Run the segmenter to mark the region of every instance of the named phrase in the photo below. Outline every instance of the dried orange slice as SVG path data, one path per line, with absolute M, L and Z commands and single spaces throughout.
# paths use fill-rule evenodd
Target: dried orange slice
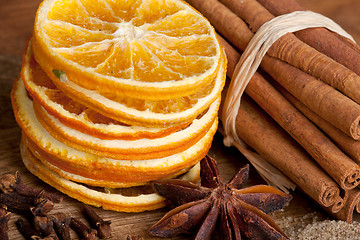
M 187 172 L 191 169 L 194 168 L 198 169 L 197 163 L 193 166 L 181 169 L 177 172 L 173 171 L 166 172 L 162 171 L 158 174 L 147 174 L 144 167 L 144 174 L 137 173 L 135 175 L 134 172 L 130 175 L 129 171 L 126 171 L 127 178 L 122 175 L 118 170 L 105 167 L 105 168 L 92 169 L 90 173 L 89 169 L 86 171 L 72 171 L 76 168 L 79 169 L 84 168 L 83 166 L 69 167 L 65 166 L 65 164 L 60 164 L 60 168 L 51 163 L 58 164 L 60 160 L 44 151 L 33 142 L 29 138 L 26 134 L 22 134 L 22 142 L 32 154 L 48 168 L 63 177 L 72 181 L 92 186 L 111 188 L 126 188 L 145 185 L 152 180 L 174 178 L 179 176 Z M 150 167 L 148 171 L 153 171 Z
M 145 100 L 137 99 L 133 97 L 129 97 L 125 94 L 107 93 L 106 94 L 84 88 L 70 81 L 65 73 L 61 73 L 58 78 L 52 79 L 56 86 L 69 97 L 103 115 L 121 122 L 131 125 L 151 127 L 167 127 L 176 125 L 189 123 L 210 106 L 220 95 L 226 79 L 226 58 L 222 56 L 219 63 L 219 67 L 214 80 L 197 92 L 192 94 L 181 97 L 165 100 Z M 24 62 L 22 70 L 22 76 L 26 83 L 32 81 L 34 73 L 33 68 L 40 68 L 31 64 L 32 50 L 29 46 L 24 58 Z M 35 76 L 44 80 L 45 76 Z
M 40 102 L 47 112 L 59 119 L 62 123 L 98 138 L 105 139 L 122 139 L 131 140 L 143 138 L 151 138 L 149 139 L 165 136 L 186 126 L 188 123 L 181 124 L 168 127 L 154 128 L 128 125 L 112 119 L 101 114 L 75 101 L 67 96 L 55 86 L 51 80 L 36 62 L 31 53 L 31 48 L 28 44 L 23 55 L 22 78 L 27 90 L 33 98 Z
M 44 165 L 26 148 L 25 144 L 20 144 L 20 150 L 22 159 L 27 169 L 33 174 L 45 182 L 71 197 L 90 205 L 93 205 L 97 207 L 102 207 L 102 209 L 125 212 L 139 212 L 157 209 L 166 206 L 165 198 L 164 198 L 145 187 L 140 188 L 122 189 L 110 189 L 106 191 L 100 189 L 92 188 L 82 184 L 77 183 L 62 177 L 53 171 L 49 169 Z M 199 167 L 195 166 L 187 173 L 183 177 L 183 179 L 194 182 L 198 181 L 199 177 Z
M 88 154 L 68 147 L 62 143 L 48 136 L 44 135 L 45 140 L 41 143 L 49 146 L 39 145 L 39 139 L 32 140 L 24 130 L 23 135 L 29 147 L 44 164 L 62 176 L 61 170 L 84 177 L 94 179 L 99 181 L 96 185 L 100 185 L 107 181 L 114 181 L 121 182 L 121 187 L 128 186 L 132 186 L 138 182 L 146 182 L 157 179 L 171 176 L 183 170 L 192 166 L 201 160 L 207 153 L 211 145 L 213 135 L 216 131 L 216 125 L 215 123 L 207 135 L 192 147 L 181 153 L 162 158 L 145 160 L 116 160 Z M 51 165 L 57 167 L 52 169 Z
M 42 67 L 52 79 L 60 84 L 68 84 L 58 80 L 55 75 L 60 72 L 65 73 L 69 81 L 89 90 L 141 99 L 162 100 L 185 96 L 195 93 L 213 81 L 217 74 L 221 62 L 222 52 L 213 28 L 207 20 L 190 6 L 181 0 L 101 0 L 44 0 L 38 9 L 35 20 L 33 45 L 35 57 Z
M 120 140 L 116 139 L 108 140 L 104 140 L 78 131 L 63 124 L 56 118 L 48 114 L 34 99 L 34 109 L 37 116 L 38 120 L 42 125 L 53 137 L 71 147 L 83 151 L 105 157 L 120 159 L 145 159 L 165 157 L 187 149 L 200 140 L 208 131 L 215 121 L 220 103 L 220 99 L 219 99 L 211 105 L 209 109 L 200 116 L 188 126 L 172 134 L 154 139 Z
M 206 86 L 200 91 L 190 95 L 168 100 L 145 100 L 130 98 L 124 95 L 104 94 L 83 88 L 71 82 L 63 85 L 59 85 L 54 81 L 59 89 L 71 98 L 108 117 L 127 124 L 139 126 L 154 127 L 165 127 L 187 123 L 193 120 L 213 103 L 221 94 L 226 78 L 226 62 L 223 58 L 218 74 L 212 83 Z
M 166 177 L 180 171 L 185 168 L 189 168 L 201 160 L 205 156 L 211 145 L 213 136 L 217 129 L 217 118 L 210 129 L 203 138 L 185 151 L 166 157 L 147 160 L 133 160 L 129 161 L 112 159 L 76 150 L 53 138 L 43 127 L 38 121 L 36 116 L 33 110 L 31 101 L 27 99 L 26 90 L 22 81 L 19 79 L 15 81 L 11 96 L 13 105 L 14 113 L 17 121 L 26 136 L 39 148 L 50 156 L 48 159 L 51 164 L 68 172 L 86 177 L 93 178 L 98 175 L 102 178 L 107 177 L 116 178 L 122 182 L 143 182 L 160 178 Z

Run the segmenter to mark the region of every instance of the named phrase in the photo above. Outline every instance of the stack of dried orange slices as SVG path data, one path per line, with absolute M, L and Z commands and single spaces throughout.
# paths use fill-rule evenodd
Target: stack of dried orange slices
M 206 19 L 181 0 L 44 0 L 38 10 L 35 20 L 33 36 L 25 50 L 21 75 L 15 82 L 12 92 L 12 99 L 15 116 L 23 132 L 21 151 L 23 162 L 32 173 L 64 193 L 85 203 L 117 211 L 136 212 L 155 209 L 165 205 L 164 199 L 152 191 L 148 184 L 151 180 L 179 177 L 192 181 L 198 180 L 200 167 L 198 163 L 207 153 L 217 128 L 217 114 L 220 102 L 220 95 L 225 81 L 226 59 L 212 27 Z

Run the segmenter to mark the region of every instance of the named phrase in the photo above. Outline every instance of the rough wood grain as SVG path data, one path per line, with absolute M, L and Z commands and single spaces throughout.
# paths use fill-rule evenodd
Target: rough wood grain
M 24 182 L 34 186 L 39 186 L 51 191 L 55 191 L 27 171 L 21 162 L 18 145 L 20 140 L 20 131 L 13 116 L 10 99 L 10 92 L 13 80 L 17 77 L 20 71 L 22 52 L 26 41 L 31 35 L 35 12 L 40 0 L 14 0 L 10 1 L 0 0 L 0 97 L 0 175 L 7 173 L 12 173 L 18 170 L 22 174 Z M 298 0 L 304 7 L 322 13 L 336 21 L 340 24 L 360 42 L 360 1 L 356 0 Z M 142 236 L 146 239 L 156 239 L 146 235 L 146 230 L 168 211 L 164 209 L 155 211 L 133 214 L 112 212 L 98 209 L 98 213 L 106 220 L 112 220 L 113 239 L 125 239 L 126 235 Z M 219 161 L 219 170 L 226 181 L 242 166 L 247 162 L 236 149 L 223 147 L 221 136 L 216 134 L 210 154 Z M 289 226 L 297 223 L 296 219 L 301 219 L 305 214 L 315 212 L 321 220 L 327 216 L 301 192 L 295 191 L 293 202 L 283 211 L 276 212 L 273 216 L 278 223 L 288 222 Z M 80 213 L 80 203 L 65 196 L 64 202 L 56 206 L 52 212 L 62 211 L 77 217 L 82 217 Z M 9 223 L 10 239 L 22 239 L 14 224 L 18 216 L 13 215 Z M 252 167 L 251 167 L 249 185 L 264 183 Z M 191 237 L 181 236 L 173 239 L 191 239 Z M 75 233 L 71 236 L 76 239 Z

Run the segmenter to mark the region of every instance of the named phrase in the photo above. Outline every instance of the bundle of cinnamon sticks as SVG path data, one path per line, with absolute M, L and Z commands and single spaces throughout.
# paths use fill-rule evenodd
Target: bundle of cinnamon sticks
M 360 47 L 348 39 L 324 28 L 310 28 L 293 33 L 288 33 L 276 41 L 267 52 L 260 65 L 262 69 L 255 73 L 245 90 L 236 120 L 236 129 L 238 136 L 264 159 L 273 165 L 290 179 L 304 192 L 336 218 L 351 222 L 354 210 L 360 212 L 360 191 L 358 187 L 360 180 L 360 59 Z M 227 75 L 231 80 L 236 65 L 241 55 L 256 32 L 262 25 L 277 16 L 291 12 L 305 10 L 294 0 L 185 0 L 208 18 L 217 31 L 228 58 L 228 70 Z

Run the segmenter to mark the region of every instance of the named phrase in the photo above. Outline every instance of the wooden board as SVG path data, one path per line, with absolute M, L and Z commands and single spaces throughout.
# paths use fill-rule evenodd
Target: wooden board
M 0 0 L 0 109 L 1 113 L 0 120 L 0 175 L 17 171 L 21 173 L 25 183 L 54 191 L 53 189 L 29 173 L 22 164 L 19 153 L 19 144 L 21 132 L 14 119 L 10 100 L 10 93 L 13 80 L 19 75 L 21 63 L 21 56 L 26 40 L 31 36 L 34 16 L 40 0 Z M 360 0 L 298 0 L 302 5 L 309 9 L 322 13 L 336 21 L 360 42 Z M 106 211 L 99 209 L 99 214 L 108 220 L 112 220 L 113 239 L 124 239 L 128 234 L 134 236 L 139 235 L 147 239 L 155 239 L 146 234 L 147 229 L 159 219 L 165 213 L 167 209 L 134 214 Z M 297 219 L 301 219 L 305 214 L 314 212 L 321 220 L 327 217 L 325 213 L 301 192 L 295 191 L 293 194 L 294 198 L 290 205 L 283 210 L 273 214 L 274 219 L 281 224 L 287 221 L 291 224 L 298 224 Z M 222 137 L 216 134 L 210 154 L 218 160 L 221 174 L 227 180 L 242 166 L 247 162 L 238 151 L 232 148 L 227 148 L 222 145 Z M 79 212 L 80 203 L 65 196 L 64 202 L 56 206 L 52 213 L 60 211 L 69 213 L 75 217 L 82 217 Z M 9 223 L 10 239 L 22 239 L 14 224 L 17 216 L 13 215 Z M 249 185 L 264 183 L 252 167 Z M 181 236 L 173 239 L 191 239 L 191 237 Z

